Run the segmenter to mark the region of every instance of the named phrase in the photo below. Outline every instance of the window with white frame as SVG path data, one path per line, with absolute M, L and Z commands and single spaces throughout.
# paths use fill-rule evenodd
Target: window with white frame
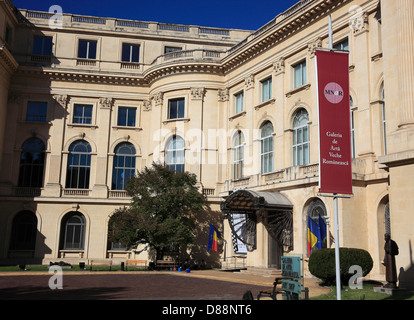
M 264 102 L 272 98 L 272 78 L 270 77 L 261 82 L 262 100 L 262 102 Z
M 185 166 L 185 142 L 180 136 L 175 136 L 171 138 L 167 144 L 165 152 L 166 164 L 169 169 L 175 171 L 176 173 L 180 173 L 184 172 Z
M 295 113 L 293 124 L 293 166 L 300 166 L 309 164 L 310 160 L 310 150 L 309 131 L 309 127 L 308 123 L 309 119 L 309 115 L 305 109 L 301 109 Z
M 266 122 L 261 129 L 261 170 L 262 174 L 266 173 L 273 172 L 273 161 L 274 157 L 273 138 L 273 126 L 271 122 Z
M 89 189 L 89 185 L 91 166 L 91 148 L 89 143 L 83 140 L 78 140 L 71 144 L 69 151 L 67 166 L 66 183 L 66 188 L 71 189 Z
M 293 73 L 294 82 L 293 85 L 294 85 L 294 89 L 306 84 L 307 82 L 307 75 L 306 64 L 306 60 L 303 61 L 293 66 L 294 75 Z
M 233 180 L 238 180 L 243 178 L 244 155 L 244 136 L 242 132 L 238 131 L 234 137 L 233 142 Z
M 180 119 L 184 118 L 185 110 L 185 99 L 183 98 L 179 98 L 177 99 L 170 99 L 168 102 L 168 119 Z
M 349 49 L 349 41 L 347 37 L 346 39 L 345 39 L 334 45 L 334 49 L 348 51 Z
M 27 106 L 26 121 L 41 122 L 46 122 L 47 118 L 47 102 L 46 102 L 29 101 Z
M 78 124 L 92 124 L 92 117 L 93 105 L 76 104 L 74 105 L 73 118 L 73 123 Z
M 118 115 L 117 124 L 118 126 L 135 127 L 136 125 L 136 112 L 137 108 L 133 107 L 118 107 Z
M 95 60 L 97 55 L 97 41 L 95 40 L 79 40 L 78 47 L 78 58 L 83 59 L 90 59 Z
M 139 62 L 140 45 L 136 45 L 127 43 L 123 43 L 122 46 L 122 62 L 137 63 Z
M 236 94 L 235 95 L 235 112 L 236 114 L 242 112 L 244 109 L 244 93 L 243 91 Z
M 77 212 L 69 212 L 64 218 L 62 222 L 63 242 L 63 248 L 61 249 L 68 250 L 83 250 L 84 248 L 85 231 L 86 221 L 84 217 L 81 213 Z
M 136 149 L 132 144 L 127 142 L 123 142 L 118 145 L 115 149 L 115 154 L 113 164 L 112 186 L 112 190 L 125 190 L 128 180 L 135 176 L 136 158 Z

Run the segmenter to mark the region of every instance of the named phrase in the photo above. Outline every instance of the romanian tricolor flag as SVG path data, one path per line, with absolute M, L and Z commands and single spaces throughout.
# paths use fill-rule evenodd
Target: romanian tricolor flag
M 307 231 L 308 237 L 308 255 L 310 256 L 313 248 L 314 249 L 316 245 L 318 249 L 322 248 L 320 236 L 320 229 L 319 231 L 318 225 L 312 218 L 308 217 L 308 227 Z
M 210 224 L 209 238 L 207 250 L 208 251 L 212 249 L 217 252 L 218 251 L 217 246 L 217 240 L 221 238 L 221 234 L 220 233 L 214 225 Z

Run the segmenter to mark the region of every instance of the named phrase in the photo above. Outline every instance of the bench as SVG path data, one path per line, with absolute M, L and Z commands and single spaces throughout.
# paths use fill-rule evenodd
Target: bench
M 291 294 L 295 292 L 293 291 L 292 291 L 287 288 L 283 288 L 282 284 L 283 284 L 282 280 L 292 280 L 290 279 L 292 278 L 280 276 L 282 277 L 276 277 L 274 282 L 273 285 L 273 289 L 270 291 L 260 291 L 257 297 L 257 300 L 260 300 L 263 296 L 268 297 L 269 297 L 273 300 L 277 300 L 277 296 L 278 294 L 287 296 L 288 298 L 293 296 Z M 307 300 L 309 299 L 309 289 L 307 288 L 302 288 L 305 295 L 304 299 Z M 291 283 L 293 282 L 298 283 L 297 281 L 286 281 Z M 300 298 L 297 294 L 296 299 Z M 280 285 L 279 287 L 278 289 L 278 285 Z
M 270 291 L 260 291 L 257 297 L 257 300 L 259 300 L 263 297 L 269 297 L 273 300 L 277 300 L 277 298 L 276 298 L 278 294 L 283 294 L 283 292 L 281 289 L 282 280 L 288 278 L 282 277 L 276 277 L 274 282 L 273 285 L 273 289 Z M 278 285 L 280 285 L 279 289 L 278 286 Z
M 92 272 L 93 266 L 109 266 L 109 271 L 111 271 L 112 264 L 112 260 L 99 260 L 95 259 L 90 261 L 90 272 L 91 270 Z
M 167 268 L 167 269 L 179 267 L 179 263 L 175 261 L 171 260 L 157 260 L 156 263 L 156 267 L 158 270 L 162 268 Z
M 135 260 L 127 259 L 125 263 L 125 268 L 126 272 L 128 270 L 128 266 L 139 267 L 144 267 L 146 271 L 147 267 L 147 260 Z

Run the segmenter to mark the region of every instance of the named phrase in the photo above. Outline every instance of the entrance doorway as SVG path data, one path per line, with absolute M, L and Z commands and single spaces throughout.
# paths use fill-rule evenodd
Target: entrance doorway
M 269 233 L 268 240 L 268 267 L 270 268 L 281 269 L 281 257 L 283 254 L 283 247 L 279 244 L 277 240 L 275 240 Z

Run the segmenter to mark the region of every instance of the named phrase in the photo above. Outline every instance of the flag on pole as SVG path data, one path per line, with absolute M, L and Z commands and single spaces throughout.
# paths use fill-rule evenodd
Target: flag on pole
M 217 240 L 221 238 L 221 234 L 220 233 L 214 225 L 210 224 L 209 237 L 208 245 L 207 250 L 208 251 L 212 249 L 217 252 L 218 251 L 217 246 Z
M 316 245 L 318 249 L 322 249 L 320 238 L 320 234 L 319 230 L 318 225 L 311 217 L 308 217 L 308 231 L 307 229 L 308 237 L 308 253 L 310 257 L 312 250 L 313 249 L 314 249 Z
M 323 218 L 319 215 L 318 225 L 320 233 L 320 240 L 323 245 L 323 241 L 327 238 L 327 231 L 326 224 Z

